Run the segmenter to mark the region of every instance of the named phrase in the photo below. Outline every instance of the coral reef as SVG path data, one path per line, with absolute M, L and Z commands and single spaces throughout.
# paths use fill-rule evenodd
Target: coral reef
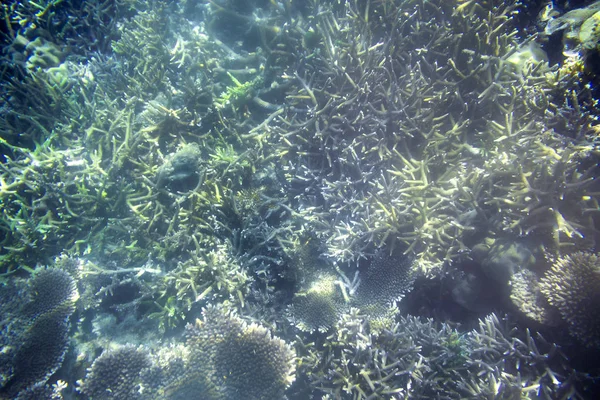
M 310 332 L 317 330 L 324 332 L 335 324 L 343 312 L 348 306 L 338 282 L 337 276 L 332 275 L 318 277 L 307 290 L 296 292 L 289 308 L 290 317 L 293 324 L 302 330 Z
M 198 166 L 200 161 L 199 159 L 201 154 L 197 144 L 191 144 L 178 151 L 170 157 L 164 165 L 160 167 L 157 176 L 157 186 L 162 187 L 166 187 L 175 192 L 190 190 L 196 187 L 199 182 L 199 175 Z
M 581 363 L 576 353 L 598 349 L 594 264 L 599 245 L 600 200 L 598 3 L 443 0 L 312 0 L 308 1 L 218 0 L 167 2 L 140 0 L 114 1 L 7 0 L 0 7 L 0 59 L 0 299 L 3 305 L 0 362 L 0 397 L 133 398 L 294 398 L 516 398 L 598 397 L 598 362 Z M 516 315 L 519 327 L 513 329 L 490 313 Z
M 387 250 L 380 250 L 373 258 L 365 273 L 359 275 L 360 281 L 351 302 L 353 306 L 370 315 L 376 316 L 402 299 L 407 293 L 411 291 L 415 276 L 413 269 L 413 261 L 411 257 L 395 254 L 387 254 Z
M 556 326 L 560 325 L 560 317 L 556 311 L 551 307 L 542 291 L 538 276 L 530 270 L 523 270 L 512 275 L 509 285 L 510 289 L 510 299 L 515 308 L 527 318 L 546 326 Z
M 211 307 L 205 309 L 203 319 L 186 328 L 186 345 L 159 348 L 152 353 L 148 348 L 125 346 L 106 351 L 94 361 L 85 379 L 80 383 L 79 391 L 93 399 L 152 399 L 161 398 L 176 399 L 193 398 L 233 400 L 242 397 L 249 399 L 281 399 L 285 390 L 294 380 L 294 350 L 281 339 L 273 337 L 269 330 L 259 325 L 246 323 L 238 317 L 221 308 Z

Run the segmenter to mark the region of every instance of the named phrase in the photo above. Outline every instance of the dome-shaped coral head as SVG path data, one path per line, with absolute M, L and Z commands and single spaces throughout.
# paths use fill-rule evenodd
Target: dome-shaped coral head
M 195 325 L 187 325 L 187 344 L 190 348 L 191 360 L 197 360 L 190 366 L 209 379 L 220 394 L 219 399 L 229 400 L 244 399 L 279 400 L 284 398 L 284 392 L 295 379 L 295 353 L 292 347 L 280 338 L 274 337 L 267 328 L 253 323 L 249 324 L 232 312 L 222 307 L 210 306 L 203 311 L 203 318 L 196 321 Z
M 596 254 L 585 252 L 576 252 L 576 253 L 559 258 L 541 280 L 540 284 L 541 290 L 551 305 L 557 308 L 563 319 L 568 325 L 570 333 L 588 347 L 600 348 L 600 257 Z

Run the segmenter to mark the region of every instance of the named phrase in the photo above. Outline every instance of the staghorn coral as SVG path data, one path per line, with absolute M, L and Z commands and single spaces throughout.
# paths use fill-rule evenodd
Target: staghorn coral
M 586 346 L 600 348 L 600 258 L 595 254 L 587 252 L 577 252 L 572 254 L 561 257 L 555 261 L 551 267 L 540 280 L 540 289 L 550 304 L 558 309 L 562 318 L 568 325 L 569 332 Z
M 534 339 L 528 331 L 518 331 L 492 314 L 479 322 L 479 328 L 463 334 L 447 324 L 438 325 L 431 320 L 422 320 L 412 316 L 400 317 L 399 321 L 376 333 L 370 331 L 369 325 L 359 311 L 354 309 L 343 316 L 335 331 L 324 340 L 307 347 L 301 346 L 299 375 L 306 377 L 315 391 L 337 398 L 359 399 L 376 398 L 463 399 L 495 398 L 500 399 L 537 398 L 539 392 L 547 399 L 566 394 L 575 395 L 569 381 L 575 371 L 560 368 L 558 372 L 553 372 L 549 365 L 565 361 L 555 346 L 547 343 L 541 337 Z
M 238 317 L 222 308 L 211 306 L 204 310 L 202 320 L 197 320 L 196 325 L 188 325 L 186 334 L 187 338 L 186 344 L 190 349 L 190 358 L 189 371 L 206 377 L 219 393 L 218 399 L 233 400 L 243 396 L 248 399 L 281 399 L 285 390 L 294 380 L 295 367 L 294 362 L 295 354 L 292 348 L 281 339 L 272 336 L 269 330 L 257 324 L 248 324 Z
M 468 334 L 466 341 L 466 365 L 468 373 L 457 383 L 457 398 L 503 398 L 507 399 L 520 398 L 558 398 L 564 396 L 581 397 L 572 386 L 577 372 L 565 365 L 566 357 L 560 352 L 555 344 L 548 343 L 539 333 L 535 338 L 529 330 L 520 331 L 506 319 L 500 319 L 493 313 L 479 321 L 479 326 Z
M 358 263 L 363 286 L 340 285 L 367 320 L 371 334 L 383 332 L 392 322 L 373 318 L 411 287 L 401 276 L 397 293 L 374 273 L 373 247 L 389 255 L 401 248 L 416 260 L 413 268 L 435 279 L 460 265 L 479 236 L 514 240 L 523 235 L 546 246 L 595 248 L 598 237 L 598 150 L 593 127 L 597 110 L 591 92 L 574 76 L 547 66 L 536 35 L 518 25 L 521 16 L 532 10 L 527 2 L 442 0 L 328 1 L 292 2 L 223 0 L 175 3 L 132 1 L 67 2 L 44 0 L 33 2 L 10 2 L 1 8 L 12 38 L 36 39 L 44 30 L 50 42 L 74 44 L 61 68 L 26 70 L 10 63 L 2 72 L 0 122 L 3 161 L 0 165 L 0 272 L 8 272 L 63 252 L 93 260 L 98 265 L 81 264 L 88 293 L 81 291 L 90 322 L 110 314 L 131 318 L 157 317 L 161 336 L 174 334 L 205 305 L 228 302 L 282 330 L 276 334 L 287 339 L 282 308 L 290 302 L 318 310 L 322 305 L 302 301 L 320 274 Z M 181 353 L 171 366 L 150 366 L 157 379 L 141 378 L 143 387 L 157 396 L 192 397 L 204 391 L 216 399 L 220 393 L 200 369 L 184 372 L 191 359 Z M 326 260 L 286 251 L 284 242 L 292 232 L 311 232 L 315 251 Z M 196 145 L 202 168 L 160 170 L 180 149 Z M 505 371 L 494 365 L 487 388 L 474 376 L 462 395 L 469 396 L 469 386 L 491 398 Z M 336 347 L 337 342 L 321 343 L 322 333 L 296 332 L 309 346 Z M 339 310 L 311 324 L 335 327 Z M 325 364 L 343 350 L 311 354 Z M 339 293 L 329 280 L 326 286 L 338 305 Z M 408 270 L 382 268 L 383 276 Z M 118 302 L 122 294 L 136 297 L 126 304 Z M 110 331 L 95 331 L 105 343 Z M 285 255 L 299 258 L 286 264 Z
M 153 291 L 159 296 L 155 304 L 159 309 L 148 317 L 158 319 L 159 323 L 159 329 L 163 331 L 180 325 L 186 313 L 201 302 L 205 303 L 228 300 L 243 306 L 245 297 L 252 280 L 245 268 L 241 264 L 241 260 L 233 254 L 233 250 L 230 243 L 207 239 L 201 244 L 198 240 L 194 240 L 197 249 L 190 253 L 191 259 L 180 263 L 157 284 Z

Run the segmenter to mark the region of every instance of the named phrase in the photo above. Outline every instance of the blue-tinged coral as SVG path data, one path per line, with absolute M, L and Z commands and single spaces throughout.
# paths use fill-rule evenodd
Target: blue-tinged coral
M 355 293 L 352 298 L 351 304 L 370 315 L 376 316 L 381 313 L 384 313 L 388 307 L 393 306 L 405 296 L 411 290 L 415 278 L 414 263 L 412 257 L 400 254 L 388 254 L 386 248 L 378 251 L 365 271 L 359 275 L 360 281 Z
M 69 344 L 70 317 L 74 310 L 78 295 L 74 279 L 66 271 L 49 268 L 35 272 L 33 277 L 25 281 L 19 281 L 0 287 L 0 296 L 3 301 L 2 326 L 3 330 L 2 341 L 0 392 L 12 396 L 45 384 L 48 378 L 58 370 L 62 363 Z
M 479 321 L 479 327 L 471 332 L 460 332 L 448 324 L 437 324 L 432 320 L 422 320 L 413 316 L 403 317 L 380 332 L 370 332 L 368 321 L 354 309 L 343 317 L 333 333 L 313 346 L 303 348 L 299 373 L 304 374 L 317 393 L 328 394 L 331 398 L 352 399 L 383 398 L 455 399 L 504 398 L 534 398 L 541 392 L 550 399 L 572 391 L 569 380 L 575 372 L 569 369 L 553 372 L 550 366 L 557 361 L 565 361 L 553 345 L 548 345 L 542 338 L 534 339 L 528 331 L 519 331 L 493 314 Z
M 105 350 L 93 363 L 85 379 L 80 384 L 78 390 L 91 399 L 112 399 L 116 400 L 137 399 L 144 399 L 143 386 L 140 378 L 142 370 L 151 367 L 151 361 L 149 353 L 146 349 L 133 346 L 124 346 L 114 349 Z
M 478 398 L 577 397 L 571 367 L 594 372 L 570 354 L 568 361 L 532 330 L 516 329 L 490 315 L 472 332 L 475 321 L 494 310 L 516 313 L 529 329 L 567 325 L 575 341 L 551 329 L 552 340 L 597 348 L 597 326 L 591 316 L 596 296 L 567 264 L 598 251 L 599 184 L 597 56 L 598 2 L 574 11 L 575 1 L 555 0 L 539 25 L 531 20 L 542 5 L 538 2 L 442 0 L 324 1 L 209 0 L 165 3 L 145 0 L 86 2 L 8 0 L 0 9 L 3 68 L 0 72 L 0 276 L 7 283 L 0 291 L 3 307 L 0 361 L 0 398 L 52 397 L 157 399 L 322 398 Z M 29 281 L 21 278 L 60 253 L 52 271 L 38 268 Z M 544 252 L 560 262 L 545 275 Z M 568 53 L 555 39 L 564 32 Z M 429 320 L 406 316 L 412 313 L 437 318 Z
M 223 307 L 210 306 L 204 310 L 202 319 L 187 327 L 185 344 L 157 346 L 153 351 L 147 347 L 127 345 L 105 350 L 93 363 L 86 376 L 79 384 L 78 391 L 92 399 L 187 399 L 200 398 L 210 400 L 235 400 L 242 397 L 246 399 L 279 400 L 295 378 L 295 353 L 292 347 L 283 340 L 274 336 L 267 328 L 253 323 L 248 323 Z
M 19 393 L 15 400 L 62 400 L 63 398 L 62 391 L 66 386 L 64 382 L 59 381 L 57 384 L 51 386 L 43 384 L 37 384 Z

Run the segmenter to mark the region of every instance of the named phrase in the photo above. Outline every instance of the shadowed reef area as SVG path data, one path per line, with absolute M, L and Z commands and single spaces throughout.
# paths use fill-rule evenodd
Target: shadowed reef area
M 409 0 L 187 0 L 7 1 L 0 8 L 0 399 L 234 400 L 377 399 L 591 399 L 600 397 L 600 111 L 600 1 Z

